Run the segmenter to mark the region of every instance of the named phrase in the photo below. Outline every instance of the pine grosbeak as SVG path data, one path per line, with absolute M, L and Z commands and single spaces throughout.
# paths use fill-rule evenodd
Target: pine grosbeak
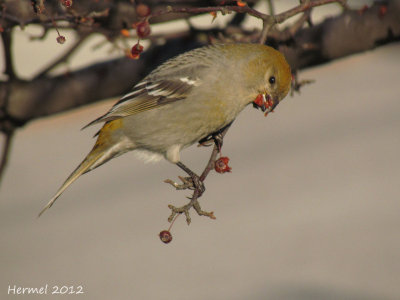
M 182 54 L 162 64 L 141 81 L 105 114 L 86 126 L 106 122 L 98 133 L 97 140 L 93 148 L 80 165 L 74 170 L 40 214 L 50 207 L 66 188 L 81 175 L 92 170 L 113 158 L 132 150 L 144 152 L 152 159 L 165 158 L 185 170 L 194 180 L 197 176 L 180 161 L 180 151 L 230 124 L 247 105 L 252 103 L 264 111 L 271 111 L 288 93 L 291 81 L 290 67 L 281 53 L 268 46 L 256 44 L 228 44 L 202 47 Z

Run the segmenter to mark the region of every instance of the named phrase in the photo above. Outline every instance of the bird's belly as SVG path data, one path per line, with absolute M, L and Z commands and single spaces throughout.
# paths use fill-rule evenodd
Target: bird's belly
M 133 141 L 138 148 L 156 152 L 165 153 L 172 145 L 179 145 L 183 148 L 190 146 L 208 135 L 218 130 L 233 121 L 235 114 L 226 112 L 217 107 L 213 107 L 207 104 L 186 106 L 187 103 L 179 103 L 175 103 L 157 108 L 124 118 L 124 134 Z

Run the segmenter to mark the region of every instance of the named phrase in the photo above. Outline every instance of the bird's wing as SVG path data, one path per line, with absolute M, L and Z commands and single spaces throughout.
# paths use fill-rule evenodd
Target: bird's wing
M 119 100 L 106 114 L 98 118 L 87 125 L 84 128 L 100 122 L 106 122 L 128 116 L 148 110 L 159 107 L 166 104 L 181 100 L 186 98 L 193 88 L 202 84 L 202 79 L 198 77 L 191 77 L 187 75 L 191 73 L 187 65 L 186 67 L 170 68 L 161 69 L 158 73 L 151 74 L 136 85 L 134 87 L 131 92 L 130 92 Z M 196 73 L 201 75 L 201 69 L 205 69 L 205 66 L 200 64 L 197 66 L 189 66 L 191 69 L 196 67 Z

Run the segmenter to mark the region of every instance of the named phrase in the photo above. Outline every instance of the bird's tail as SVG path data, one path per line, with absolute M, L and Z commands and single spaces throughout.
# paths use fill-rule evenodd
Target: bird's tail
M 113 133 L 117 128 L 118 130 L 120 120 L 116 120 L 105 124 L 99 132 L 97 140 L 93 148 L 83 161 L 80 164 L 69 176 L 53 197 L 41 211 L 38 216 L 39 217 L 49 208 L 52 206 L 57 199 L 65 190 L 69 186 L 79 177 L 83 174 L 86 173 L 103 164 L 112 158 L 120 155 L 132 149 L 133 147 L 131 142 L 127 139 Z

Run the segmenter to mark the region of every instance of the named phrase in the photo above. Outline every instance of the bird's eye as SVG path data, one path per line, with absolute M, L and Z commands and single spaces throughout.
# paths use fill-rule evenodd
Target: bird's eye
M 272 84 L 274 84 L 276 80 L 274 76 L 271 76 L 269 79 L 269 83 Z

